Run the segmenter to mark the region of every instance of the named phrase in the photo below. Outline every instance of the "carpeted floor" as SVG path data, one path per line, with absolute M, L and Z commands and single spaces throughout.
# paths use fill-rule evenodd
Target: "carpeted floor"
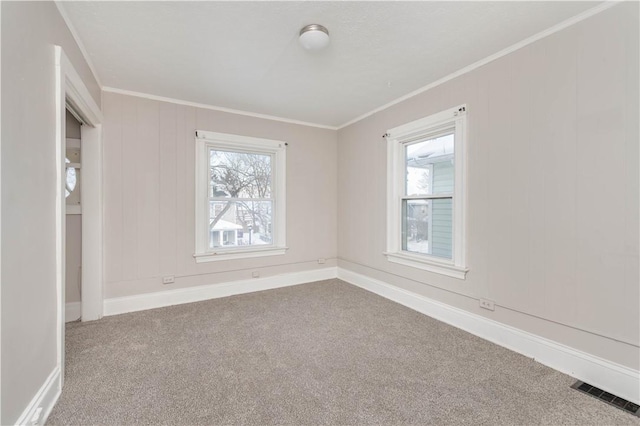
M 66 378 L 63 392 L 47 423 L 52 425 L 127 424 L 172 424 L 176 425 L 217 424 L 460 424 L 513 425 L 550 424 L 640 424 L 637 418 L 569 388 L 575 380 L 515 353 L 336 279 L 298 286 L 116 316 L 89 323 L 72 323 L 67 326 Z

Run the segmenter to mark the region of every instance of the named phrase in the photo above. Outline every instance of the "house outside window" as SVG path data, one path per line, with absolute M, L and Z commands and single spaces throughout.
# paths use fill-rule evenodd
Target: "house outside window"
M 211 261 L 282 254 L 286 251 L 285 232 L 286 221 L 285 178 L 286 155 L 284 142 L 257 138 L 203 131 L 196 131 L 196 248 L 194 256 L 198 263 Z
M 465 168 L 466 106 L 462 105 L 422 119 L 388 130 L 386 137 L 388 146 L 387 243 L 386 255 L 389 261 L 461 279 L 465 278 L 467 270 L 465 260 L 465 191 L 464 184 Z

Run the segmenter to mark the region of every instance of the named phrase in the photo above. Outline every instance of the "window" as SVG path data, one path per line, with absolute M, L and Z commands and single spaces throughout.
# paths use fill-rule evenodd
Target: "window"
M 202 131 L 196 131 L 196 251 L 194 256 L 197 263 L 212 261 L 282 254 L 286 252 L 285 235 L 285 142 Z
M 389 130 L 386 136 L 388 145 L 387 248 L 386 255 L 389 261 L 462 279 L 466 276 L 464 237 L 465 226 L 464 217 L 464 151 L 466 119 L 466 106 L 463 105 Z

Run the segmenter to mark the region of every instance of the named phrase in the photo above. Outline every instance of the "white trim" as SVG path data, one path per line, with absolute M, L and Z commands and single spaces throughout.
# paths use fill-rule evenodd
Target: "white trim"
M 337 267 L 324 268 L 278 275 L 268 277 L 191 287 L 124 297 L 105 299 L 104 304 L 104 312 L 106 316 L 176 305 L 201 301 L 235 295 L 255 292 L 336 278 L 337 274 Z
M 440 131 L 440 125 L 445 126 L 446 129 L 453 127 L 453 121 L 456 117 L 465 115 L 466 109 L 466 104 L 462 104 L 430 115 L 423 118 L 412 121 L 387 130 L 386 136 L 388 140 L 397 140 L 401 143 L 404 143 L 406 139 L 410 139 L 414 133 L 418 132 L 420 134 L 424 133 L 425 127 L 436 128 Z M 432 130 L 428 129 L 429 133 Z
M 81 279 L 82 295 L 82 321 L 98 320 L 102 317 L 104 283 L 103 278 L 103 185 L 102 181 L 103 169 L 103 150 L 102 125 L 97 123 L 92 127 L 85 125 L 81 126 L 82 148 L 82 184 L 80 188 L 81 209 L 82 249 L 82 275 Z
M 81 128 L 83 144 L 83 184 L 80 189 L 83 198 L 82 235 L 83 268 L 82 281 L 83 296 L 82 303 L 83 319 L 96 319 L 101 316 L 102 304 L 102 187 L 101 183 L 102 167 L 102 135 L 101 124 L 103 117 L 100 109 L 77 72 L 61 47 L 56 45 L 54 49 L 55 63 L 55 105 L 56 131 L 55 135 L 56 189 L 55 202 L 56 208 L 56 291 L 57 367 L 60 371 L 61 387 L 64 383 L 65 342 L 65 254 L 66 201 L 65 197 L 66 119 L 66 109 L 71 108 L 84 124 Z
M 227 250 L 218 252 L 197 254 L 192 255 L 195 259 L 196 263 L 203 263 L 217 261 L 240 259 L 280 255 L 284 255 L 288 249 L 288 247 L 277 247 L 269 246 L 265 248 L 260 248 L 260 246 L 250 246 L 250 249 Z
M 64 307 L 65 299 L 65 250 L 66 206 L 65 187 L 66 167 L 65 163 L 66 153 L 66 103 L 65 96 L 69 69 L 73 69 L 60 46 L 54 46 L 55 58 L 55 115 L 56 123 L 55 146 L 56 182 L 55 206 L 56 220 L 55 224 L 56 256 L 56 326 L 57 334 L 56 338 L 57 348 L 56 367 L 62 372 L 61 381 L 64 377 L 65 335 Z
M 79 114 L 81 121 L 92 126 L 100 124 L 103 120 L 102 112 L 91 95 L 83 81 L 66 55 L 59 46 L 56 46 L 56 52 L 60 52 L 56 57 L 56 65 L 61 66 L 64 71 L 65 88 L 65 106 L 68 102 L 76 114 Z M 63 139 L 66 141 L 66 134 Z
M 466 123 L 467 107 L 463 104 L 402 125 L 388 130 L 385 136 L 387 143 L 387 220 L 386 228 L 387 242 L 385 256 L 392 262 L 464 280 L 468 270 L 466 266 L 466 223 L 465 206 L 466 188 L 465 157 L 467 141 Z M 452 198 L 452 222 L 453 230 L 451 259 L 443 259 L 432 255 L 412 253 L 404 250 L 402 242 L 402 201 L 407 199 L 438 198 L 438 195 L 425 195 L 421 197 L 413 197 L 405 195 L 405 146 L 416 141 L 425 140 L 436 135 L 445 129 L 454 131 L 454 193 L 445 195 Z M 433 172 L 429 177 L 433 181 Z M 432 235 L 428 237 L 431 244 Z
M 103 296 L 102 257 L 103 243 L 102 190 L 102 126 L 103 116 L 99 107 L 93 99 L 81 78 L 61 48 L 56 45 L 56 62 L 58 73 L 59 95 L 63 104 L 61 127 L 57 135 L 66 143 L 65 127 L 66 123 L 64 112 L 67 105 L 74 110 L 75 115 L 79 115 L 82 122 L 81 131 L 82 157 L 82 181 L 80 198 L 82 201 L 82 250 L 82 317 L 83 321 L 94 320 L 102 318 Z M 64 277 L 60 311 L 64 302 Z M 66 156 L 64 144 L 62 144 L 62 162 Z M 64 339 L 64 327 L 61 331 Z M 61 321 L 63 328 L 65 321 Z M 76 212 L 72 208 L 71 213 Z
M 0 169 L 0 242 L 2 241 L 1 234 L 2 234 L 1 203 L 2 205 L 1 198 L 1 179 L 2 173 Z M 2 396 L 1 385 L 0 388 L 0 422 L 2 418 L 2 407 L 1 401 L 3 401 Z M 3 245 L 0 243 L 0 277 L 2 277 L 1 269 L 2 259 L 1 247 Z M 0 39 L 2 33 L 1 28 L 2 16 L 2 8 L 0 4 Z M 1 301 L 1 290 L 0 292 L 0 330 L 2 329 L 1 324 L 1 317 L 2 319 L 1 308 L 2 304 Z M 1 59 L 1 53 L 0 56 L 0 94 L 1 92 L 1 72 L 2 68 Z M 1 113 L 1 101 L 0 104 L 0 135 L 2 134 L 1 129 L 2 116 Z M 0 341 L 0 365 L 2 365 L 1 359 L 2 357 L 2 349 L 1 338 Z M 2 138 L 0 136 L 0 168 L 1 170 L 1 151 L 2 153 L 1 144 L 2 146 L 1 140 Z M 0 370 L 0 383 L 2 383 L 2 378 L 1 367 Z
M 69 302 L 65 304 L 65 322 L 70 322 L 75 321 L 81 318 L 81 306 L 82 306 L 81 302 Z
M 465 267 L 458 267 L 450 263 L 441 263 L 436 261 L 431 257 L 427 259 L 421 258 L 420 255 L 412 255 L 408 253 L 384 253 L 388 260 L 388 261 L 406 266 L 444 275 L 454 278 L 464 280 L 469 269 Z
M 283 141 L 233 134 L 214 132 L 210 131 L 196 130 L 196 138 L 208 142 L 215 142 L 216 146 L 226 147 L 230 149 L 240 149 L 248 151 L 256 150 L 260 151 L 267 150 L 274 153 L 285 147 L 286 143 Z
M 370 111 L 338 126 L 334 126 L 308 122 L 270 115 L 239 110 L 149 94 L 140 92 L 116 88 L 102 85 L 96 70 L 65 10 L 62 5 L 63 1 L 56 0 L 55 3 L 61 15 L 78 46 L 93 75 L 102 91 L 144 98 L 164 102 L 218 111 L 300 125 L 332 130 L 340 130 L 385 109 L 418 95 L 487 64 L 542 39 L 591 17 L 620 3 L 623 0 L 606 1 L 597 6 L 570 18 L 504 49 L 433 82 Z
M 612 7 L 623 1 L 617 0 L 615 1 L 605 1 L 597 6 L 568 19 L 510 46 L 500 51 L 463 68 L 431 83 L 357 117 L 341 125 L 337 126 L 337 130 L 340 130 L 399 103 L 411 98 L 474 70 L 500 58 L 573 25 Z
M 16 425 L 44 425 L 47 419 L 59 397 L 61 392 L 61 372 L 60 368 L 56 366 L 45 381 L 18 419 Z
M 102 88 L 102 85 L 96 69 L 92 61 L 90 56 L 87 51 L 69 17 L 66 10 L 63 5 L 63 1 L 57 0 L 54 2 L 59 12 L 71 34 L 77 45 L 82 55 L 99 87 Z
M 550 340 L 425 297 L 370 277 L 338 267 L 338 278 L 408 307 L 424 314 L 533 359 L 542 364 L 583 381 L 635 403 L 640 403 L 640 372 Z
M 196 213 L 195 228 L 195 244 L 194 257 L 197 263 L 231 259 L 235 259 L 285 254 L 286 248 L 286 142 L 261 138 L 249 137 L 238 135 L 196 130 L 195 140 L 196 144 L 195 155 L 195 209 Z M 210 218 L 209 213 L 210 206 L 209 189 L 208 185 L 210 169 L 209 163 L 210 149 L 228 149 L 235 152 L 246 152 L 272 155 L 272 176 L 271 199 L 273 203 L 273 227 L 272 244 L 259 246 L 241 246 L 209 248 Z
M 103 92 L 107 92 L 153 100 L 198 108 L 211 110 L 234 114 L 280 122 L 324 129 L 335 130 L 339 127 L 308 122 L 265 114 L 246 111 L 205 104 L 156 95 L 104 86 L 102 88 Z

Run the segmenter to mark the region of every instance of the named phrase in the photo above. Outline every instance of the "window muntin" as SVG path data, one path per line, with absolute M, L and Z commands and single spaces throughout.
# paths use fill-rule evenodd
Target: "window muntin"
M 387 256 L 390 261 L 464 279 L 466 271 L 464 255 L 464 145 L 466 118 L 466 108 L 464 105 L 387 131 L 388 155 L 388 193 Z
M 197 156 L 197 173 L 196 189 L 199 195 L 196 200 L 196 261 L 201 262 L 231 258 L 252 257 L 260 255 L 283 254 L 285 249 L 285 142 L 208 132 L 198 131 L 196 141 L 198 145 Z

